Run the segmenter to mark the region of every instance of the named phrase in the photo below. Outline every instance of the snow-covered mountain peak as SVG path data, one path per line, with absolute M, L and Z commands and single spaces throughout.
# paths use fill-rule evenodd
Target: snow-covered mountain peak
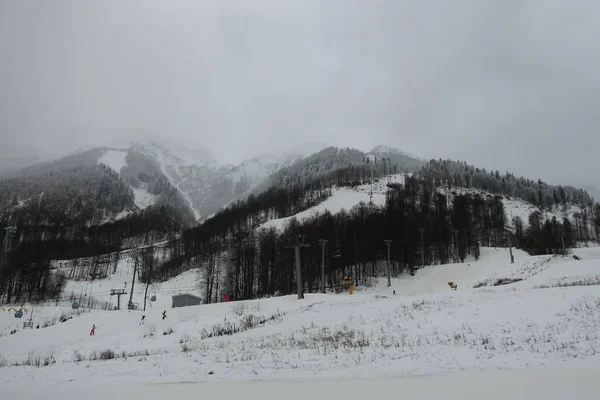
M 377 145 L 369 152 L 373 154 L 380 153 L 388 153 L 402 155 L 406 155 L 408 154 L 392 146 L 384 145 Z
M 421 158 L 392 146 L 386 145 L 377 145 L 367 154 L 373 155 L 378 157 L 382 157 L 384 155 L 391 155 L 398 156 L 407 157 L 416 161 L 422 162 L 423 160 Z
M 167 164 L 181 166 L 204 166 L 216 168 L 219 165 L 209 150 L 194 146 L 190 146 L 177 143 L 166 143 L 159 141 L 151 141 L 143 140 L 141 141 L 136 141 L 131 145 L 130 150 L 144 154 L 155 160 L 160 164 Z

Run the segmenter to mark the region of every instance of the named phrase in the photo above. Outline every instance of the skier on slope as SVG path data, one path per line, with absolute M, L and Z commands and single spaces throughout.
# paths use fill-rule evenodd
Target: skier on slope
M 141 325 L 144 324 L 145 316 L 146 315 L 142 315 L 141 320 L 139 324 Z
M 162 319 L 163 321 L 166 317 L 166 311 L 165 309 L 162 313 Z
M 90 336 L 96 335 L 95 334 L 96 327 L 95 324 L 94 324 L 90 332 Z

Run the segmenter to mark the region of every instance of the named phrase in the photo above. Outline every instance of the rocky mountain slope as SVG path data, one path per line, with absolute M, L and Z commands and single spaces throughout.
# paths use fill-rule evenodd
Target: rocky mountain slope
M 238 165 L 219 165 L 212 157 L 208 156 L 197 158 L 183 152 L 176 152 L 165 145 L 155 142 L 137 142 L 128 150 L 143 154 L 152 159 L 158 164 L 162 172 L 184 197 L 194 213 L 196 220 L 201 221 L 235 199 L 242 197 L 262 182 L 269 176 L 280 169 L 291 165 L 304 155 L 300 153 L 291 153 L 276 155 L 265 155 L 246 160 Z

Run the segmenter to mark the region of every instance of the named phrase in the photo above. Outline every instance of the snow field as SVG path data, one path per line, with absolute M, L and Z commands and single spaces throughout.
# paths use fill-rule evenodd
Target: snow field
M 108 166 L 112 169 L 119 173 L 122 168 L 128 165 L 126 161 L 127 151 L 117 150 L 108 150 L 99 158 L 98 163 L 102 163 Z
M 132 188 L 134 195 L 134 201 L 139 208 L 143 209 L 156 203 L 157 196 L 153 195 L 146 190 L 142 188 Z
M 380 207 L 385 206 L 387 187 L 388 183 L 404 183 L 404 174 L 395 174 L 379 180 L 375 182 L 371 185 L 367 184 L 358 186 L 354 188 L 339 188 L 333 189 L 333 194 L 328 198 L 319 204 L 311 208 L 290 217 L 269 220 L 258 227 L 265 228 L 275 227 L 280 231 L 284 229 L 286 224 L 294 217 L 301 223 L 315 215 L 328 211 L 335 214 L 344 209 L 348 211 L 353 207 L 361 202 L 368 204 L 371 200 L 371 190 L 372 192 L 372 200 L 375 205 Z
M 5 365 L 0 379 L 8 385 L 23 384 L 33 376 L 49 384 L 68 384 L 74 376 L 90 385 L 156 382 L 213 381 L 245 381 L 249 380 L 339 378 L 352 379 L 444 374 L 462 371 L 513 369 L 562 365 L 566 362 L 598 362 L 597 352 L 600 344 L 600 297 L 596 286 L 535 288 L 542 284 L 551 285 L 557 279 L 595 276 L 597 270 L 596 249 L 575 249 L 582 260 L 541 256 L 533 258 L 517 251 L 515 264 L 510 264 L 507 249 L 483 249 L 481 260 L 467 263 L 427 267 L 410 276 L 395 279 L 391 288 L 387 288 L 384 279 L 374 288 L 349 294 L 307 294 L 304 301 L 293 296 L 171 309 L 169 292 L 193 280 L 193 272 L 157 287 L 158 300 L 146 313 L 145 325 L 139 325 L 142 311 L 85 311 L 65 322 L 37 330 L 20 330 L 12 336 L 4 329 L 16 320 L 11 314 L 1 313 L 0 359 Z M 477 282 L 524 276 L 523 281 L 510 285 L 472 288 Z M 12 366 L 38 357 L 51 360 L 46 367 Z M 46 318 L 64 310 L 47 307 L 35 312 Z M 458 291 L 448 288 L 447 279 L 457 282 Z M 88 336 L 92 323 L 98 327 L 95 336 Z M 162 309 L 167 309 L 167 320 L 161 320 Z

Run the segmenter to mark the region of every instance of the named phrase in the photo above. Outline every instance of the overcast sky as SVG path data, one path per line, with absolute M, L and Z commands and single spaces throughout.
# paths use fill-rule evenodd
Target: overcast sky
M 388 144 L 425 158 L 449 158 L 558 183 L 597 185 L 600 166 L 600 98 L 599 1 L 447 0 L 294 0 L 18 1 L 0 0 L 0 155 L 47 151 L 64 152 L 76 147 L 150 131 L 158 137 L 189 138 L 213 150 L 218 160 L 232 164 L 250 156 L 293 148 L 297 143 L 311 142 L 368 149 L 377 144 Z

